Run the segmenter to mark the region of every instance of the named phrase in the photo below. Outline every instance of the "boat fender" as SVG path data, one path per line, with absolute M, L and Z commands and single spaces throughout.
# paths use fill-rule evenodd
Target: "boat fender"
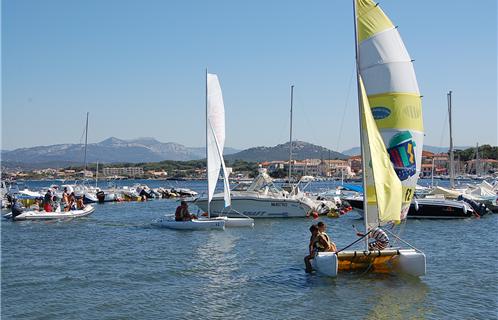
M 467 206 L 464 202 L 463 210 L 464 214 L 467 214 Z
M 418 201 L 415 200 L 414 202 L 415 210 L 418 211 L 419 211 L 419 206 Z

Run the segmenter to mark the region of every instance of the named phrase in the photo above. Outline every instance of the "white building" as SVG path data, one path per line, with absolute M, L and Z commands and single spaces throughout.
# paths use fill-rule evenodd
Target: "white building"
M 144 174 L 143 168 L 141 167 L 124 167 L 118 168 L 105 167 L 102 171 L 104 176 L 140 176 Z

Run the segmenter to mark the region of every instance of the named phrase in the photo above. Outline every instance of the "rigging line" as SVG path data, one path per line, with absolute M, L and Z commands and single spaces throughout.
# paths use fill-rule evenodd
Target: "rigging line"
M 386 231 L 400 241 L 404 243 L 415 250 L 422 253 L 423 252 L 406 241 L 397 236 L 397 235 L 386 229 L 384 230 Z
M 307 112 L 303 112 L 301 117 L 305 120 L 307 128 L 307 132 L 310 132 L 314 141 L 313 142 L 317 144 L 319 140 L 317 139 L 316 132 L 316 125 L 313 125 L 310 120 L 307 114 Z M 296 111 L 302 110 L 306 110 L 304 101 L 299 97 L 299 94 L 296 94 L 296 91 L 294 91 L 294 97 L 293 97 L 295 102 L 297 101 L 297 105 L 296 103 L 294 103 L 294 113 L 296 116 Z M 296 110 L 296 104 L 298 107 L 302 107 L 301 109 L 297 108 Z M 301 114 L 297 113 L 298 114 L 301 116 Z M 300 117 L 296 117 L 294 118 L 298 118 Z M 295 141 L 298 139 L 294 139 Z
M 348 248 L 357 243 L 369 235 L 373 230 L 374 229 L 370 230 L 365 234 L 358 239 L 353 242 L 345 247 L 337 251 L 336 250 L 336 255 L 337 254 L 342 251 Z
M 344 123 L 346 112 L 348 108 L 351 95 L 352 87 L 352 81 L 355 74 L 356 69 L 355 65 L 352 70 L 348 86 L 345 103 L 343 110 L 340 126 L 338 134 L 337 142 L 335 151 L 339 151 L 339 144 L 341 140 Z
M 85 125 L 81 136 L 79 140 L 79 144 L 82 144 L 83 138 L 85 134 L 86 128 L 86 127 Z
M 447 129 L 448 117 L 448 113 L 445 109 L 445 118 L 444 120 L 442 129 L 439 144 L 439 146 L 443 146 L 443 140 L 446 136 Z

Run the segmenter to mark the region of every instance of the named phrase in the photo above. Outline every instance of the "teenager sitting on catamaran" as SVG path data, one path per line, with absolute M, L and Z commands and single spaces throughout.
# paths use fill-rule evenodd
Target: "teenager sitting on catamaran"
M 329 236 L 325 233 L 326 229 L 326 224 L 322 222 L 319 222 L 318 225 L 312 225 L 309 230 L 310 230 L 311 234 L 309 246 L 309 254 L 304 259 L 307 273 L 311 273 L 313 271 L 310 260 L 314 258 L 317 252 L 333 252 L 337 251 L 336 245 L 332 242 L 330 240 Z
M 378 227 L 372 229 L 371 230 L 368 235 L 368 238 L 375 240 L 369 243 L 369 250 L 382 250 L 388 247 L 389 245 L 389 238 L 386 233 L 385 231 Z M 365 235 L 364 234 L 357 231 L 357 235 L 361 237 Z
M 325 223 L 320 221 L 317 225 L 319 232 L 319 236 L 325 241 L 317 242 L 318 249 L 319 248 L 324 250 L 318 250 L 321 251 L 329 251 L 333 252 L 337 251 L 337 249 L 335 243 L 331 241 L 329 236 L 327 235 L 326 231 L 327 227 Z
M 196 216 L 190 214 L 188 210 L 188 205 L 186 201 L 181 201 L 180 206 L 177 207 L 175 213 L 175 221 L 189 221 L 196 218 Z
M 311 235 L 309 245 L 309 255 L 307 255 L 304 259 L 306 270 L 305 268 L 306 273 L 311 273 L 313 270 L 310 260 L 315 256 L 316 250 L 315 246 L 316 240 L 319 234 L 319 231 L 317 225 L 312 224 L 309 229 L 311 233 Z

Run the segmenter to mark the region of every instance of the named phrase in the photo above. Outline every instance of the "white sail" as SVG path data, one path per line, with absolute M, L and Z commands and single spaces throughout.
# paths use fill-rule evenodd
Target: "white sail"
M 220 171 L 220 167 L 223 167 L 224 186 L 225 194 L 225 206 L 230 206 L 230 194 L 227 171 L 224 164 L 223 153 L 225 138 L 225 116 L 223 98 L 221 89 L 217 75 L 207 73 L 207 106 L 206 115 L 207 127 L 206 125 L 207 159 L 208 187 L 208 201 L 210 202 L 214 194 Z

